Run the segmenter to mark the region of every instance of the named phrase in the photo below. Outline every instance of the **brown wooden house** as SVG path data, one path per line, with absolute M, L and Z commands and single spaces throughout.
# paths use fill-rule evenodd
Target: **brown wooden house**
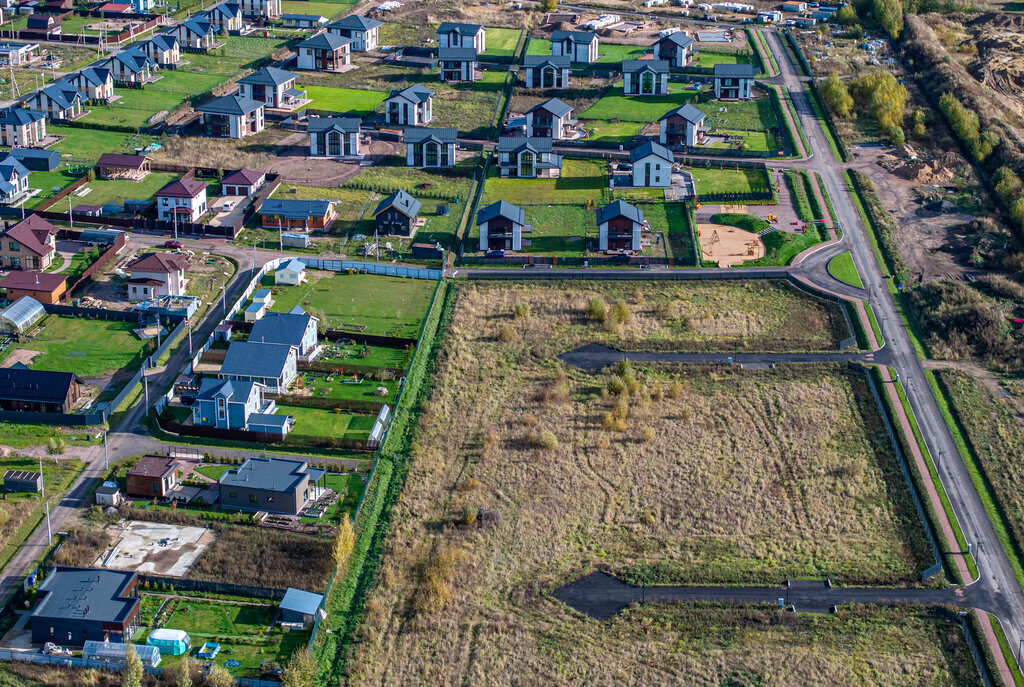
M 37 370 L 32 370 L 22 365 L 16 365 L 9 368 L 0 368 L 0 410 L 38 412 L 65 413 L 69 412 L 81 396 L 81 381 L 74 373 Z

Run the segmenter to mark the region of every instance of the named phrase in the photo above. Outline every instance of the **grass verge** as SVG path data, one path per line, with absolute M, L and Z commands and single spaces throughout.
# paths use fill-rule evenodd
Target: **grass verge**
M 849 285 L 859 288 L 863 288 L 863 283 L 854 263 L 850 252 L 846 251 L 832 258 L 827 265 L 828 272 L 836 279 Z

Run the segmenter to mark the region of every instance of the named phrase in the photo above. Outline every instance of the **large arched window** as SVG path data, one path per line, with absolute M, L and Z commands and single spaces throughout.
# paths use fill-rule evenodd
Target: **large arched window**
M 534 176 L 534 171 L 535 155 L 530 151 L 524 151 L 520 156 L 520 169 L 519 176 L 524 177 L 530 177 Z

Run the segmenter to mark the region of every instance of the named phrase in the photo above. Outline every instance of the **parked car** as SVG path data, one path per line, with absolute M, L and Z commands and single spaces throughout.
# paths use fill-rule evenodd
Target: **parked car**
M 222 212 L 230 212 L 234 209 L 236 205 L 236 201 L 227 201 L 222 204 L 221 209 Z
M 174 249 L 180 249 L 184 248 L 183 242 L 176 240 L 168 240 L 163 243 L 165 248 Z

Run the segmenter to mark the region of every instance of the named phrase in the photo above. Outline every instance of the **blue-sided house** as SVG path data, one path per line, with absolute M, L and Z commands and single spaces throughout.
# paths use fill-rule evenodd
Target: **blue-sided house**
M 264 398 L 265 385 L 248 381 L 226 380 L 206 377 L 201 381 L 195 402 L 192 407 L 194 425 L 222 429 L 258 432 L 285 437 L 294 422 L 290 417 L 276 414 L 276 402 Z
M 304 511 L 311 502 L 316 500 L 323 494 L 326 471 L 309 467 L 305 461 L 277 458 L 249 458 L 239 467 L 231 469 L 221 475 L 219 482 L 220 504 L 222 508 L 250 511 L 262 511 L 295 515 Z
M 277 267 L 274 272 L 275 285 L 283 285 L 296 286 L 300 284 L 305 280 L 306 274 L 306 265 L 298 259 L 291 259 Z
M 280 615 L 280 622 L 284 625 L 308 628 L 316 621 L 317 616 L 323 614 L 322 610 L 324 599 L 323 595 L 288 587 L 279 607 Z
M 136 572 L 57 566 L 38 588 L 40 600 L 31 612 L 30 623 L 33 643 L 53 642 L 61 645 L 82 646 L 88 640 L 116 642 L 128 642 L 139 628 L 140 600 L 137 596 L 137 577 Z
M 318 344 L 317 334 L 319 319 L 307 314 L 300 314 L 269 312 L 261 319 L 255 322 L 248 338 L 248 342 L 255 342 L 281 344 L 296 347 L 299 358 L 309 358 L 317 350 Z
M 297 353 L 294 346 L 268 343 L 234 341 L 230 343 L 219 373 L 220 379 L 243 381 L 250 381 L 265 385 L 269 393 L 284 393 L 296 376 Z

